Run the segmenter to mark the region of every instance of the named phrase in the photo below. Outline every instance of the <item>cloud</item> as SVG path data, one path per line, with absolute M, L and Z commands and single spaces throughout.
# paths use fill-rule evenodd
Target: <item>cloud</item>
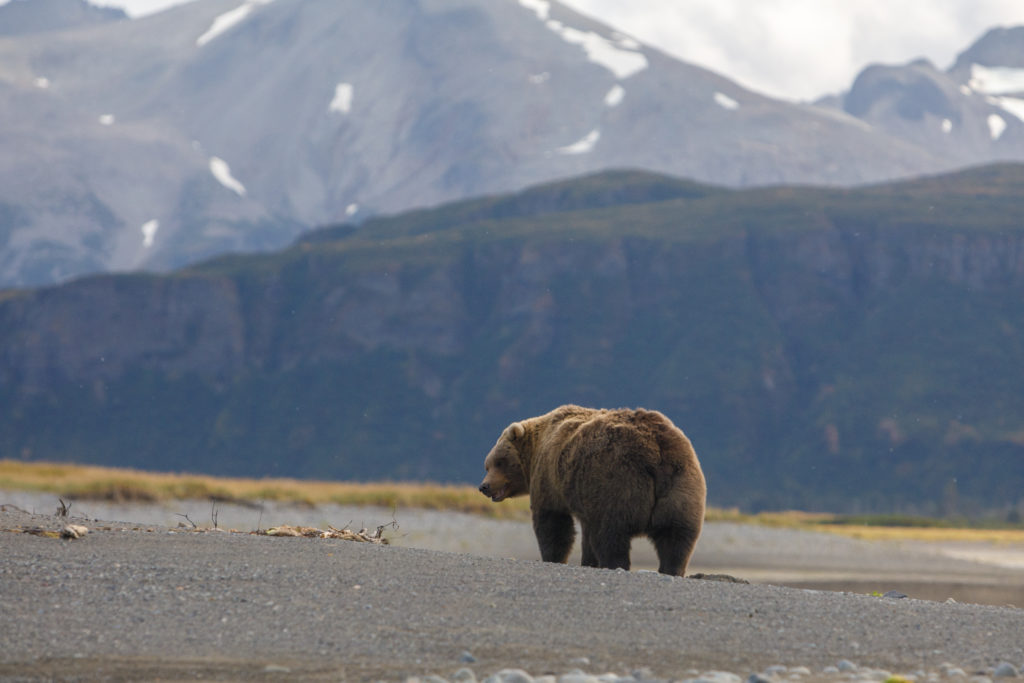
M 848 88 L 856 74 L 869 63 L 902 63 L 924 56 L 943 69 L 986 30 L 995 26 L 1024 24 L 1024 4 L 1017 0 L 935 0 L 925 3 L 908 0 L 706 0 L 631 0 L 562 0 L 566 5 L 614 26 L 674 56 L 718 72 L 751 89 L 777 97 L 806 100 Z

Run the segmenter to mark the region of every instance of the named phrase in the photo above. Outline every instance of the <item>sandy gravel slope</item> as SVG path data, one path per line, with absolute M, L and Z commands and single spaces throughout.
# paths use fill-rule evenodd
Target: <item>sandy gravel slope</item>
M 480 676 L 513 665 L 536 674 L 566 672 L 583 656 L 594 673 L 649 667 L 658 677 L 681 677 L 685 670 L 723 669 L 744 675 L 776 663 L 820 669 L 843 658 L 896 671 L 936 670 L 946 661 L 972 672 L 1004 662 L 1024 664 L 1024 610 L 805 590 L 767 585 L 739 585 L 428 550 L 315 539 L 174 531 L 165 527 L 86 522 L 94 531 L 73 541 L 0 531 L 0 678 L 45 677 L 126 679 L 217 677 L 266 679 L 397 680 L 429 673 L 452 675 L 466 650 L 477 659 L 470 665 Z M 0 513 L 0 528 L 60 527 L 61 519 L 8 510 Z
M 706 523 L 690 567 L 691 572 L 729 573 L 756 582 L 799 587 L 872 593 L 898 590 L 915 598 L 1024 606 L 1024 545 L 981 543 L 866 542 L 829 534 L 728 523 Z M 125 520 L 173 527 L 190 520 L 202 526 L 211 526 L 214 512 L 221 527 L 248 531 L 278 525 L 374 527 L 395 520 L 399 528 L 386 532 L 393 545 L 524 560 L 540 559 L 535 538 L 529 522 L 500 520 L 444 511 L 324 505 L 314 507 L 265 502 L 260 507 L 192 500 L 134 504 L 73 501 L 72 513 L 92 518 Z M 54 512 L 58 501 L 54 495 L 0 490 L 0 505 L 12 505 L 31 512 Z M 635 539 L 632 555 L 634 569 L 656 569 L 657 560 L 649 540 Z M 579 564 L 578 546 L 569 562 Z

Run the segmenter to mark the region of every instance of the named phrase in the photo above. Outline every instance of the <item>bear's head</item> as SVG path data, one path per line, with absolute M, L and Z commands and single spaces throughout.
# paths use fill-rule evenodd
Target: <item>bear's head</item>
M 507 498 L 528 493 L 528 488 L 519 449 L 524 445 L 525 428 L 520 422 L 515 422 L 505 429 L 495 445 L 485 459 L 486 474 L 478 490 L 496 503 Z

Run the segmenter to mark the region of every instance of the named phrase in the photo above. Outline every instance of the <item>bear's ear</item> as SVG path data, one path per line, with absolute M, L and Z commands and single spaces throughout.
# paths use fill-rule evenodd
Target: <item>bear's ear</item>
M 509 439 L 513 441 L 522 437 L 525 433 L 525 428 L 520 422 L 514 422 L 506 430 Z

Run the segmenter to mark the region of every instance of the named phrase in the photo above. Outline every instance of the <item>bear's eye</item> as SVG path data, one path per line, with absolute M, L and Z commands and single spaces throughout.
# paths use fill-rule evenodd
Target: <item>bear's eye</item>
M 500 467 L 504 467 L 506 464 L 506 459 L 504 458 L 499 458 L 495 460 L 495 466 Z

